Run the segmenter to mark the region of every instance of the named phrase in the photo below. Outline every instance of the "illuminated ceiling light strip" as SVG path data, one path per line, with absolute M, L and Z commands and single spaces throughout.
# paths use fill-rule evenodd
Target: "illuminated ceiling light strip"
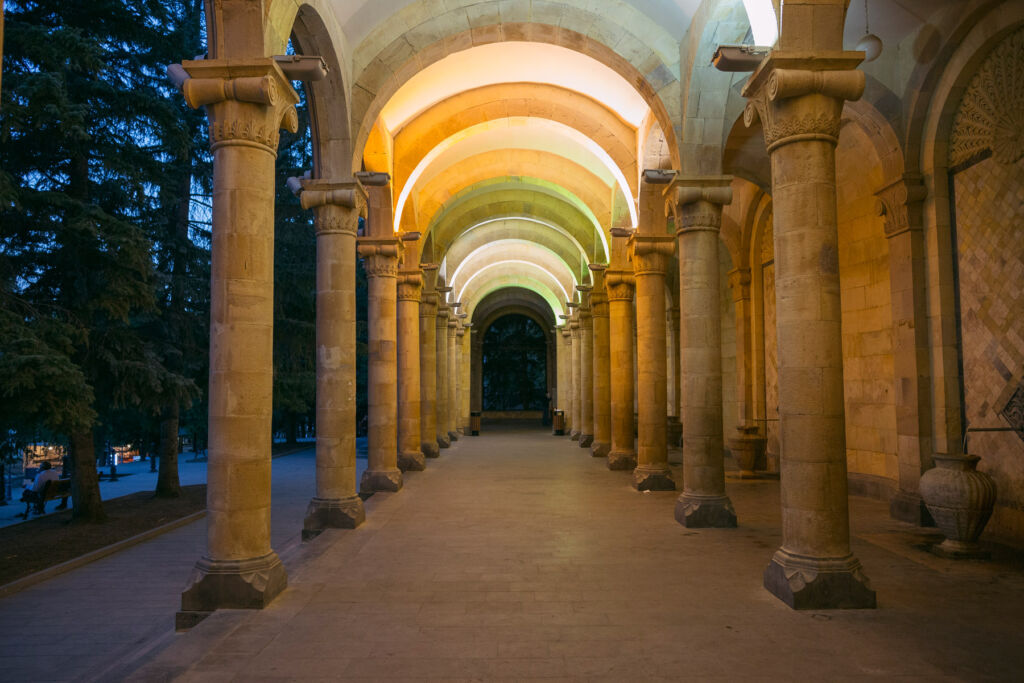
M 512 238 L 495 241 L 481 246 L 469 253 L 460 263 L 451 277 L 451 282 L 454 283 L 458 281 L 459 274 L 466 265 L 471 262 L 474 256 L 485 250 L 499 248 L 499 245 L 506 242 L 514 242 L 528 246 L 528 247 L 542 250 L 560 261 L 565 265 L 573 284 L 573 290 L 579 284 L 570 266 L 564 262 L 558 254 L 551 250 L 539 244 L 525 240 Z
M 510 259 L 490 264 L 481 268 L 468 278 L 460 291 L 456 301 L 461 301 L 463 295 L 470 284 L 474 280 L 482 273 L 490 269 L 501 265 L 514 264 L 519 264 L 539 270 L 547 275 L 552 279 L 564 295 L 566 300 L 571 300 L 564 287 L 556 276 L 545 268 L 531 262 L 515 259 Z
M 778 23 L 774 8 L 771 0 L 742 0 L 750 23 L 755 45 L 769 47 L 773 46 L 778 38 Z

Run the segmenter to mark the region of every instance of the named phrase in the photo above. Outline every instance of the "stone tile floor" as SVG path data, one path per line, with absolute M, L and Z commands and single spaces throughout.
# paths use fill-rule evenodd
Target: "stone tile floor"
M 761 572 L 780 541 L 778 482 L 730 480 L 728 486 L 742 525 L 734 530 L 686 530 L 673 520 L 674 493 L 638 493 L 629 488 L 630 473 L 612 472 L 573 442 L 538 431 L 491 429 L 478 438 L 464 438 L 421 473 L 408 474 L 403 492 L 376 495 L 367 502 L 367 523 L 357 530 L 328 532 L 300 549 L 289 560 L 290 588 L 263 612 L 222 611 L 150 652 L 130 679 L 202 681 L 435 679 L 440 680 L 813 680 L 1024 680 L 1024 575 L 1019 564 L 943 561 L 915 546 L 935 534 L 890 520 L 884 503 L 851 498 L 854 547 L 878 593 L 877 611 L 793 612 L 761 588 Z M 133 608 L 132 596 L 114 594 L 110 617 Z M 135 598 L 156 602 L 157 596 L 143 592 Z M 190 565 L 195 553 L 191 548 L 180 563 Z M 56 637 L 47 646 L 61 648 Z

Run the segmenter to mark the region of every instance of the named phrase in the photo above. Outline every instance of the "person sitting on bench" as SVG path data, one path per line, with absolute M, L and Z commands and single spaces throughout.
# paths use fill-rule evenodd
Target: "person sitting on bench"
M 20 516 L 26 520 L 34 504 L 36 514 L 43 514 L 44 495 L 46 486 L 49 481 L 55 481 L 59 478 L 57 473 L 49 462 L 43 462 L 39 471 L 30 487 L 25 489 L 21 499 L 22 502 L 26 502 L 26 510 Z

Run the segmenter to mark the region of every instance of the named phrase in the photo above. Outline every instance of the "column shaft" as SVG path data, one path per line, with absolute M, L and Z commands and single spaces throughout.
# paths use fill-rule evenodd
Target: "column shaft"
M 437 296 L 433 281 L 436 277 L 437 264 L 432 264 L 428 267 L 424 265 L 424 292 L 421 299 L 419 320 L 420 330 L 420 390 L 421 394 L 420 411 L 421 450 L 427 458 L 439 457 L 439 447 L 436 439 L 437 427 L 437 371 L 436 338 Z
M 611 390 L 608 297 L 604 287 L 606 266 L 599 264 L 590 264 L 594 285 L 591 295 L 591 306 L 593 337 L 593 411 L 594 439 L 592 447 L 592 455 L 596 457 L 607 457 L 611 449 Z
M 398 451 L 397 464 L 401 471 L 419 471 L 425 469 L 425 456 L 421 448 L 421 418 L 420 323 L 420 303 L 422 284 L 422 276 L 416 264 L 405 264 L 414 266 L 399 273 L 397 315 L 398 339 L 397 351 L 398 361 Z
M 812 71 L 818 65 L 802 53 L 775 52 L 761 65 L 743 92 L 750 100 L 744 118 L 749 125 L 755 117 L 762 119 L 772 168 L 777 326 L 779 357 L 779 415 L 783 449 L 781 467 L 783 543 L 765 572 L 765 588 L 796 609 L 875 607 L 875 596 L 849 546 L 849 532 L 835 176 L 835 149 L 844 99 L 858 99 L 864 88 L 864 73 L 854 69 L 862 53 L 847 53 L 832 59 L 836 71 Z
M 443 296 L 449 288 L 439 288 L 440 295 L 436 323 L 435 347 L 436 363 L 436 439 L 440 448 L 449 448 L 452 441 L 448 435 L 448 385 L 449 381 L 448 364 L 448 320 L 452 310 L 443 304 Z
M 624 271 L 609 271 L 606 277 L 606 284 L 609 300 L 609 337 L 611 421 L 611 446 L 608 463 L 609 468 L 615 470 L 634 470 L 637 464 L 635 447 L 634 398 L 634 348 L 633 313 L 634 279 L 631 272 Z
M 565 430 L 566 435 L 571 435 L 575 425 L 574 420 L 573 367 L 572 339 L 570 325 L 570 321 L 567 317 L 561 331 L 563 360 L 565 365 L 564 370 L 564 381 L 559 396 L 561 403 L 560 407 L 564 410 Z
M 453 317 L 448 321 L 447 338 L 447 368 L 448 374 L 447 387 L 448 391 L 446 428 L 449 438 L 453 441 L 458 440 L 459 436 L 457 428 L 458 404 L 458 391 L 459 383 L 456 338 L 459 324 L 457 318 Z
M 590 295 L 590 287 L 581 285 L 576 288 L 580 291 L 582 303 L 579 309 L 580 337 L 581 346 L 580 357 L 580 395 L 581 403 L 580 416 L 581 424 L 580 429 L 579 446 L 588 449 L 593 442 L 593 435 L 594 427 L 593 423 L 594 409 L 593 402 L 594 398 L 593 391 L 594 370 L 593 357 L 593 320 L 589 303 Z
M 327 528 L 354 528 L 366 520 L 363 504 L 356 491 L 356 361 L 351 351 L 356 341 L 356 294 L 355 290 L 356 234 L 360 210 L 365 204 L 365 193 L 356 183 L 343 184 L 309 180 L 304 186 L 301 198 L 303 206 L 317 205 L 315 222 L 317 238 L 316 355 L 316 494 L 307 508 L 302 535 L 307 541 Z
M 582 420 L 582 377 L 581 372 L 582 350 L 582 343 L 580 325 L 577 314 L 574 313 L 569 324 L 571 333 L 572 384 L 573 406 L 571 439 L 575 441 L 580 439 L 584 427 Z

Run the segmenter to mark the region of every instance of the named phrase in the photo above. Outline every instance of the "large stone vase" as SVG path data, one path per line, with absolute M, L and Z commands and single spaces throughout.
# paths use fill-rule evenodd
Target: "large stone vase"
M 758 465 L 764 458 L 766 443 L 766 438 L 758 434 L 756 426 L 752 427 L 741 425 L 737 427 L 738 435 L 728 440 L 727 444 L 740 470 L 740 478 L 746 479 L 751 478 L 757 478 L 755 470 Z
M 953 558 L 986 558 L 989 554 L 981 549 L 977 541 L 993 511 L 996 495 L 996 485 L 988 474 L 975 470 L 980 457 L 969 455 L 953 455 L 935 454 L 936 466 L 923 474 L 920 480 L 920 490 L 921 496 L 937 525 L 947 538 L 942 543 L 932 548 L 933 552 L 941 556 Z

